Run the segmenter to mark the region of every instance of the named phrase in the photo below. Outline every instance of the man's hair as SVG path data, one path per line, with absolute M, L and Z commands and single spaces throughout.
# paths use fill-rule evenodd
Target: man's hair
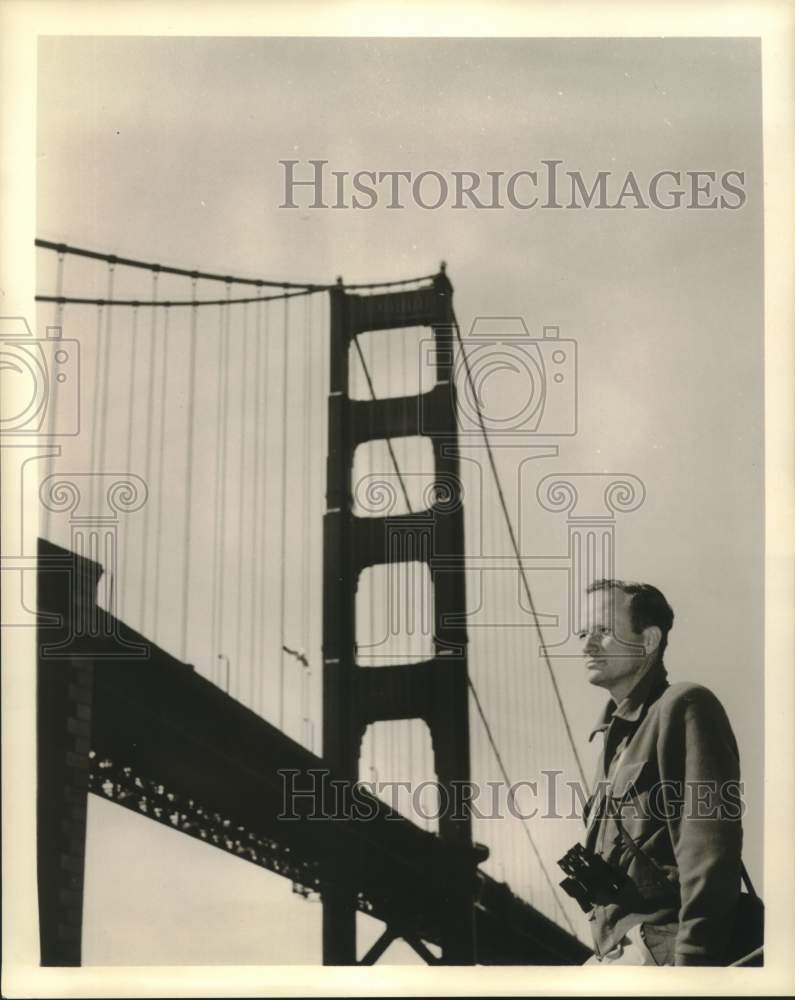
M 667 646 L 668 634 L 673 625 L 674 613 L 661 591 L 652 585 L 640 583 L 628 582 L 618 579 L 599 579 L 587 586 L 587 593 L 611 589 L 617 589 L 630 596 L 629 612 L 633 631 L 638 634 L 648 627 L 653 626 L 659 627 L 662 633 L 658 651 L 660 660 Z

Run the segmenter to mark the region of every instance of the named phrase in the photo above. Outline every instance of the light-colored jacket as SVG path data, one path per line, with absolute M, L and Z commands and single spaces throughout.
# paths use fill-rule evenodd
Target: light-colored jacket
M 705 687 L 690 683 L 669 684 L 662 663 L 652 668 L 617 707 L 611 700 L 592 734 L 604 732 L 605 742 L 594 793 L 588 802 L 586 844 L 630 877 L 615 901 L 596 906 L 591 913 L 595 949 L 600 956 L 610 950 L 630 928 L 636 926 L 659 965 L 721 965 L 731 934 L 740 888 L 742 838 L 739 761 L 736 741 L 726 714 L 718 699 Z

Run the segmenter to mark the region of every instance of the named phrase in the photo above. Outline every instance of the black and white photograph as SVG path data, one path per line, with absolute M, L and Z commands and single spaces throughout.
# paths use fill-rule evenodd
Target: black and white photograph
M 792 988 L 792 664 L 791 183 L 792 95 L 778 90 L 792 68 L 792 7 L 738 6 L 722 27 L 717 4 L 693 31 L 646 5 L 649 30 L 604 4 L 605 23 L 543 4 L 447 7 L 395 5 L 370 16 L 333 4 L 177 8 L 110 4 L 94 19 L 83 5 L 5 3 L 2 16 L 20 41 L 3 72 L 24 74 L 14 101 L 4 97 L 5 169 L 2 302 L 3 636 L 4 996 L 241 995 L 435 993 L 787 994 Z M 628 981 L 614 966 L 643 966 Z

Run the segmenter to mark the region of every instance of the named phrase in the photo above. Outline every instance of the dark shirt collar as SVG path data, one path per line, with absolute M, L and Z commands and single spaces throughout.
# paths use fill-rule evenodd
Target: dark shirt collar
M 618 705 L 611 698 L 605 706 L 589 736 L 589 743 L 597 733 L 606 731 L 614 717 L 629 722 L 634 722 L 638 720 L 646 707 L 667 684 L 667 672 L 662 662 L 658 662 L 643 675 Z

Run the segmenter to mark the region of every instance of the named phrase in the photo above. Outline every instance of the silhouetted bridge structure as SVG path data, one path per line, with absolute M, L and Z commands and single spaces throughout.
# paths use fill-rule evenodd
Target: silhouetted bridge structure
M 469 708 L 474 703 L 505 780 L 509 778 L 469 670 L 464 511 L 454 373 L 460 339 L 445 271 L 415 288 L 359 294 L 350 286 L 298 286 L 264 298 L 263 282 L 167 268 L 40 242 L 58 255 L 58 295 L 50 296 L 61 320 L 65 305 L 97 309 L 96 388 L 88 491 L 109 496 L 111 317 L 123 306 L 133 314 L 126 471 L 135 466 L 132 430 L 140 383 L 135 381 L 139 311 L 152 310 L 149 366 L 169 363 L 168 317 L 180 306 L 189 317 L 185 433 L 188 453 L 178 475 L 184 484 L 182 587 L 168 617 L 179 623 L 180 656 L 155 643 L 162 604 L 172 596 L 160 590 L 161 549 L 169 542 L 162 505 L 142 536 L 138 631 L 117 611 L 118 587 L 134 555 L 131 543 L 120 560 L 114 521 L 95 512 L 73 519 L 69 547 L 42 539 L 39 548 L 38 866 L 42 965 L 80 965 L 88 793 L 97 795 L 291 880 L 299 892 L 320 894 L 323 902 L 323 957 L 326 964 L 373 964 L 396 938 L 403 938 L 426 962 L 452 964 L 577 964 L 590 953 L 578 938 L 480 867 L 490 850 L 474 840 L 469 809 L 441 811 L 436 832 L 422 827 L 359 784 L 363 739 L 377 725 L 420 719 L 430 732 L 431 770 L 446 791 L 472 779 Z M 251 578 L 227 601 L 227 521 L 235 516 L 227 490 L 235 428 L 230 429 L 233 307 L 284 300 L 281 473 L 285 477 L 292 448 L 286 425 L 305 419 L 304 530 L 295 532 L 300 557 L 289 561 L 284 550 L 291 508 L 286 479 L 275 511 L 281 510 L 278 634 L 262 635 L 269 608 L 267 582 L 257 577 L 257 563 L 267 563 L 265 527 L 270 512 L 265 471 L 259 470 L 250 497 L 240 482 L 237 569 L 250 559 Z M 310 417 L 292 417 L 287 386 L 290 351 L 288 299 L 328 291 L 330 303 L 322 576 L 323 754 L 314 753 L 309 684 L 313 643 L 311 513 L 306 499 L 311 479 Z M 211 615 L 196 614 L 196 563 L 201 554 L 196 500 L 202 455 L 193 441 L 203 387 L 197 373 L 197 318 L 201 304 L 219 308 L 218 427 L 207 477 L 215 486 Z M 427 643 L 409 656 L 377 646 L 373 620 L 395 595 L 389 589 L 362 606 L 363 579 L 376 568 L 404 563 L 418 565 L 429 581 Z M 380 397 L 360 336 L 408 328 L 428 330 L 430 384 Z M 262 330 L 258 311 L 253 372 L 245 315 L 237 362 L 242 362 L 241 436 L 246 423 L 246 391 L 254 399 L 255 457 L 267 460 L 268 432 L 259 428 L 268 405 L 259 401 Z M 395 503 L 363 512 L 353 468 L 363 449 L 385 444 Z M 69 254 L 108 264 L 108 293 L 102 300 L 64 296 L 62 263 Z M 114 295 L 114 271 L 123 266 L 152 272 L 151 300 Z M 301 742 L 285 732 L 289 687 L 286 656 L 301 664 Z M 421 496 L 397 451 L 401 438 L 429 446 Z M 80 508 L 72 487 L 50 474 L 41 495 L 50 512 Z M 366 955 L 356 958 L 356 912 L 383 920 L 386 929 Z M 167 370 L 161 371 L 159 494 L 167 493 Z M 194 669 L 187 654 L 204 617 L 213 618 L 208 663 Z M 191 281 L 191 298 L 161 301 L 157 281 L 168 273 Z M 289 563 L 299 563 L 301 623 L 288 617 Z M 362 807 L 357 815 L 329 806 L 329 789 L 347 789 Z M 198 281 L 225 281 L 226 299 L 201 302 L 195 292 Z M 146 489 L 158 471 L 149 467 L 156 428 L 145 406 Z M 264 717 L 268 670 L 277 679 L 276 724 Z M 230 299 L 234 281 L 260 286 L 252 298 Z M 320 390 L 309 374 L 303 397 L 309 411 Z M 309 310 L 303 364 L 312 362 Z M 238 649 L 231 678 L 227 642 Z M 212 674 L 226 660 L 226 683 Z M 365 394 L 354 392 L 353 363 Z M 303 651 L 290 637 L 303 628 Z M 300 793 L 291 803 L 285 798 L 288 785 Z M 521 558 L 515 549 L 520 577 L 527 589 Z M 158 309 L 165 314 L 164 328 L 155 326 Z M 362 635 L 369 614 L 372 637 Z M 251 515 L 250 535 L 241 523 Z
M 480 850 L 460 851 L 444 846 L 436 835 L 422 830 L 363 789 L 374 819 L 319 818 L 330 812 L 315 775 L 324 773 L 324 762 L 201 676 L 98 608 L 76 603 L 74 584 L 86 595 L 96 587 L 102 567 L 42 541 L 40 548 L 39 611 L 68 623 L 94 616 L 100 635 L 76 637 L 66 624 L 41 629 L 43 647 L 65 645 L 40 659 L 39 852 L 42 963 L 46 965 L 79 964 L 87 796 L 90 792 L 287 878 L 308 891 L 322 893 L 342 864 L 350 871 L 359 909 L 387 923 L 386 935 L 362 961 L 373 962 L 396 935 L 405 938 L 425 959 L 434 960 L 422 941 L 441 945 L 450 908 L 458 905 L 457 890 L 474 892 L 476 961 L 485 964 L 571 964 L 588 956 L 588 948 L 490 877 L 476 871 Z M 279 820 L 285 809 L 285 771 L 293 772 L 294 788 L 314 791 L 317 801 L 295 798 L 299 820 Z M 147 657 L 130 658 L 130 646 L 145 648 Z

